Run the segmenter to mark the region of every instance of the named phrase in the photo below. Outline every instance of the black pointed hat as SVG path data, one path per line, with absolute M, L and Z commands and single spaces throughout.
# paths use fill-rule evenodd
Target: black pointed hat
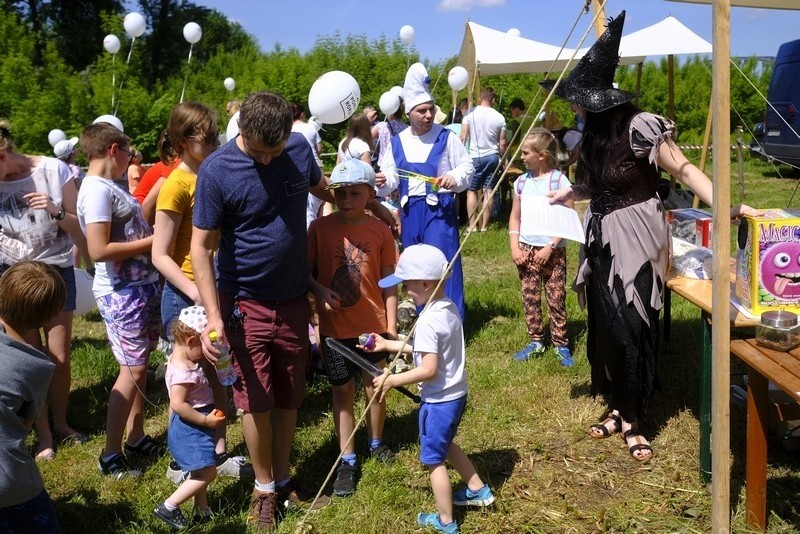
M 575 68 L 556 88 L 554 94 L 591 112 L 600 112 L 632 100 L 639 95 L 635 93 L 619 90 L 613 87 L 614 74 L 619 62 L 619 48 L 626 11 L 622 11 L 617 18 L 610 20 L 606 30 L 583 57 L 579 61 Z M 556 80 L 544 80 L 539 84 L 551 92 Z

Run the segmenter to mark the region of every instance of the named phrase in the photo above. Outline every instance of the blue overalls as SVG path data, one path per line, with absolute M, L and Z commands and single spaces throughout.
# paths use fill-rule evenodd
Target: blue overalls
M 402 221 L 401 241 L 404 248 L 416 244 L 424 243 L 434 246 L 441 250 L 448 261 L 452 261 L 459 247 L 458 224 L 458 215 L 454 193 L 444 193 L 438 194 L 432 190 L 430 183 L 425 182 L 426 196 L 408 196 L 409 187 L 408 180 L 400 179 L 398 185 L 401 205 Z M 392 151 L 396 167 L 430 177 L 438 177 L 438 164 L 446 149 L 448 135 L 452 132 L 444 128 L 437 137 L 426 161 L 421 163 L 411 163 L 406 160 L 399 134 L 391 138 Z M 444 283 L 445 295 L 454 302 L 458 309 L 463 323 L 465 316 L 465 308 L 462 264 L 460 255 L 452 268 L 452 276 Z

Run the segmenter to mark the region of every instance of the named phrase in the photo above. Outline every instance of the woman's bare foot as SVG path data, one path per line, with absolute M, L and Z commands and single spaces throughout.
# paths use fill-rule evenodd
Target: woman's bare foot
M 651 460 L 653 456 L 653 449 L 643 435 L 639 433 L 638 426 L 635 427 L 623 420 L 622 429 L 622 434 L 630 453 L 634 460 L 641 462 L 647 462 Z
M 614 410 L 607 414 L 609 415 L 600 423 L 591 425 L 588 432 L 591 437 L 597 439 L 601 439 L 609 437 L 613 434 L 619 432 L 622 427 L 622 420 L 618 411 Z

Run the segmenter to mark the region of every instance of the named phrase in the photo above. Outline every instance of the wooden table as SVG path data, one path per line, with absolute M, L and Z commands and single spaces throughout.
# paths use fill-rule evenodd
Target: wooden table
M 701 312 L 701 332 L 702 340 L 701 363 L 700 422 L 700 475 L 703 482 L 709 482 L 711 474 L 711 388 L 712 366 L 711 341 L 712 287 L 712 281 L 687 278 L 670 271 L 667 276 L 664 304 L 664 343 L 669 346 L 671 314 L 671 293 L 674 292 L 699 308 Z M 734 304 L 729 305 L 729 320 L 731 328 L 753 328 L 757 321 L 741 314 Z M 731 271 L 730 278 L 732 286 L 735 282 L 735 260 L 731 258 Z M 731 287 L 731 295 L 735 289 Z
M 766 528 L 766 482 L 767 448 L 766 434 L 769 408 L 768 389 L 769 382 L 773 382 L 795 401 L 800 403 L 800 349 L 796 349 L 788 353 L 771 350 L 756 344 L 754 339 L 732 341 L 730 348 L 732 353 L 748 366 L 747 429 L 746 462 L 746 519 L 748 526 L 762 530 Z

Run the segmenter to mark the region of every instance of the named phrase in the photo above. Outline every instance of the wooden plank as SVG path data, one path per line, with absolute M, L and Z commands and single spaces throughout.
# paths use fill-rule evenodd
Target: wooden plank
M 767 444 L 766 435 L 768 382 L 766 378 L 757 371 L 751 367 L 748 372 L 747 425 L 746 476 L 746 522 L 749 527 L 761 530 L 766 529 L 766 496 Z
M 737 340 L 731 343 L 731 352 L 735 354 L 749 366 L 753 368 L 779 387 L 796 401 L 800 403 L 800 362 L 794 354 L 776 351 L 758 345 L 754 339 L 747 340 Z

